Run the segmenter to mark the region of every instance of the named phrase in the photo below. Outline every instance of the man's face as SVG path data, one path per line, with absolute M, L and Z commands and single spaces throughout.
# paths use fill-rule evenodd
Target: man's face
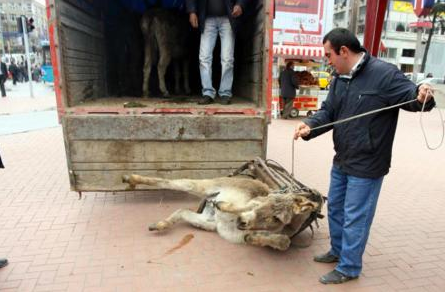
M 326 58 L 329 65 L 335 68 L 336 72 L 339 74 L 347 74 L 350 72 L 349 71 L 346 60 L 347 60 L 347 48 L 343 46 L 340 49 L 340 51 L 338 55 L 331 46 L 331 45 L 330 41 L 325 41 L 327 42 L 323 44 L 325 52 L 325 58 Z

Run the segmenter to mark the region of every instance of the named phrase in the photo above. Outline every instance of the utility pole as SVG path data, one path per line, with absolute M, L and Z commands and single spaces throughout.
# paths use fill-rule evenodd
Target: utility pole
M 33 87 L 32 82 L 31 69 L 30 54 L 29 49 L 28 32 L 26 20 L 25 15 L 24 17 L 22 14 L 21 19 L 23 30 L 23 35 L 24 39 L 26 56 L 27 66 L 28 79 L 30 91 L 30 94 L 31 98 L 34 98 Z
M 358 0 L 351 0 L 350 4 L 351 14 L 350 12 L 350 17 L 351 21 L 349 23 L 349 29 L 353 34 L 357 34 L 357 19 L 358 9 L 359 5 Z
M 420 63 L 423 55 L 422 41 L 423 29 L 419 24 L 417 27 L 417 36 L 415 52 L 414 61 L 413 76 L 414 82 L 418 82 L 418 73 L 420 73 L 420 69 L 421 65 Z M 424 21 L 424 17 L 420 16 L 418 19 L 418 24 L 422 23 Z

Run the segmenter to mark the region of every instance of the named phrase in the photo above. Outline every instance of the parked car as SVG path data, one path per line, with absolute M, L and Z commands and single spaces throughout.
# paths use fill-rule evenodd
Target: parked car
M 332 78 L 330 74 L 328 72 L 324 71 L 315 71 L 311 72 L 313 76 L 317 78 L 318 80 L 319 85 L 320 89 L 328 89 L 329 87 L 330 82 Z
M 417 85 L 424 84 L 422 83 L 437 84 L 445 84 L 445 82 L 444 78 L 439 78 L 429 77 L 431 78 L 426 78 L 417 83 Z

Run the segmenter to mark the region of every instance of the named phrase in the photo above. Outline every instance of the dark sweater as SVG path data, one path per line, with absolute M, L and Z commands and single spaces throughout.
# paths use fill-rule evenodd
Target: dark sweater
M 354 74 L 351 79 L 336 77 L 331 85 L 327 99 L 322 105 L 321 109 L 313 116 L 303 121 L 312 128 L 359 114 L 416 99 L 417 95 L 417 86 L 406 78 L 402 72 L 395 66 L 370 56 L 366 54 L 363 64 Z M 399 108 L 394 108 L 343 123 L 313 131 L 303 139 L 308 140 L 333 129 L 334 148 L 336 153 L 334 157 L 334 164 L 347 174 L 359 177 L 370 178 L 377 178 L 387 174 L 390 168 L 393 142 L 398 119 Z M 415 101 L 399 107 L 408 111 L 420 111 L 422 106 L 421 102 Z M 435 105 L 434 98 L 425 105 L 425 110 L 430 111 Z

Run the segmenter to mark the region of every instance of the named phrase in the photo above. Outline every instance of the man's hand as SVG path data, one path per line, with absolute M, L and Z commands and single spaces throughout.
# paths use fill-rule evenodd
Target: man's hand
M 238 17 L 243 13 L 242 9 L 240 5 L 236 4 L 233 8 L 232 12 L 232 16 L 236 18 L 237 17 Z
M 191 12 L 193 13 L 190 13 L 189 17 L 189 21 L 191 25 L 193 28 L 197 28 L 198 26 L 198 18 L 196 14 L 196 13 Z
M 430 84 L 424 83 L 419 87 L 418 92 L 417 100 L 422 103 L 427 102 L 433 97 L 434 91 Z
M 302 122 L 298 124 L 295 130 L 294 137 L 295 141 L 296 140 L 300 137 L 305 137 L 309 135 L 311 130 L 309 126 L 303 122 Z

